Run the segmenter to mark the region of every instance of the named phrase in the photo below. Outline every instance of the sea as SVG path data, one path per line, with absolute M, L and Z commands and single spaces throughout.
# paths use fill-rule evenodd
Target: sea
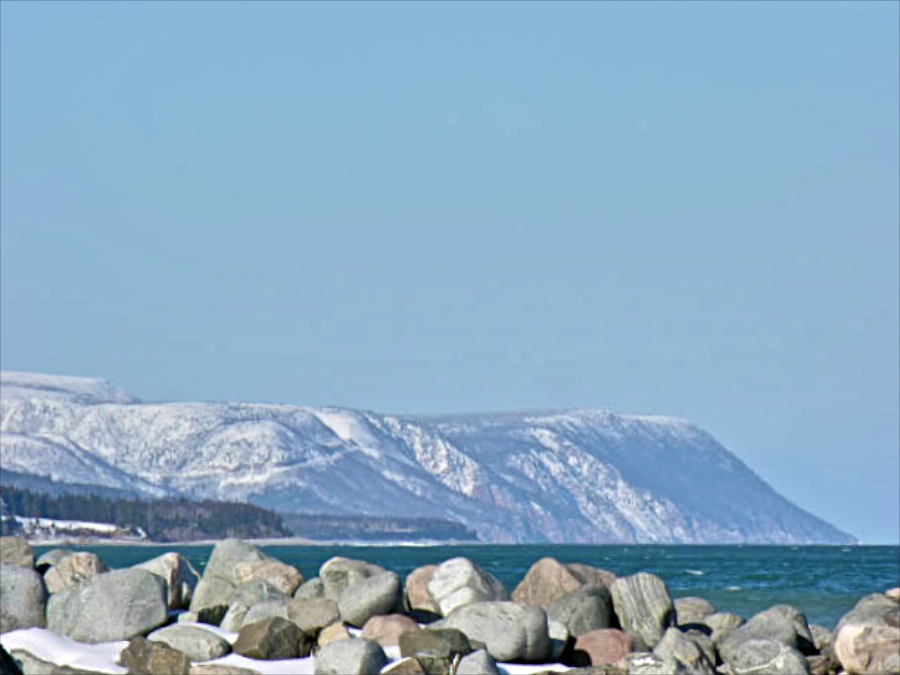
M 900 546 L 762 546 L 740 545 L 716 546 L 670 545 L 499 545 L 479 544 L 475 545 L 305 545 L 281 545 L 259 546 L 265 553 L 300 569 L 306 579 L 316 576 L 321 565 L 331 557 L 341 556 L 375 563 L 403 577 L 419 566 L 439 563 L 454 557 L 468 557 L 499 578 L 511 592 L 534 562 L 548 555 L 564 563 L 582 563 L 608 570 L 622 577 L 646 570 L 664 579 L 673 598 L 697 595 L 710 601 L 717 609 L 748 617 L 775 604 L 791 604 L 805 614 L 809 622 L 830 628 L 864 596 L 900 586 Z M 80 546 L 70 548 L 94 552 L 111 568 L 128 567 L 170 551 L 181 553 L 202 573 L 213 546 L 163 544 L 158 546 Z M 36 556 L 52 548 L 57 546 L 34 547 Z

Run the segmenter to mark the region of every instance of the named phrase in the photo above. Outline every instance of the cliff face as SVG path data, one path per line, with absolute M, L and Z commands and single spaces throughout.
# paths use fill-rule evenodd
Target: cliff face
M 0 379 L 0 468 L 63 482 L 94 484 L 149 496 L 182 496 L 253 502 L 277 511 L 445 518 L 464 523 L 486 541 L 517 542 L 851 543 L 855 539 L 788 502 L 706 432 L 678 418 L 619 415 L 593 409 L 435 417 L 390 416 L 363 411 L 268 405 L 187 403 L 145 404 L 103 381 L 5 372 Z

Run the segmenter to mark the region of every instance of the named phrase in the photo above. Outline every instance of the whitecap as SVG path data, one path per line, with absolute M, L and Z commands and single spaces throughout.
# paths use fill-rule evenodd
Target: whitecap
M 727 591 L 732 592 L 739 592 L 743 590 L 740 586 L 728 586 L 723 590 Z
M 701 570 L 689 569 L 683 570 L 688 574 L 696 576 L 701 576 L 705 575 L 705 571 Z

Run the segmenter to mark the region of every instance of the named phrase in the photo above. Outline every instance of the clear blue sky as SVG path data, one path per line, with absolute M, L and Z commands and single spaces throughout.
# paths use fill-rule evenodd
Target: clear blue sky
M 0 8 L 1 368 L 107 377 L 146 400 L 223 399 L 354 406 L 389 412 L 467 411 L 572 406 L 684 416 L 705 427 L 787 497 L 869 542 L 898 542 L 900 526 L 900 4 L 895 2 L 499 3 L 3 2 Z

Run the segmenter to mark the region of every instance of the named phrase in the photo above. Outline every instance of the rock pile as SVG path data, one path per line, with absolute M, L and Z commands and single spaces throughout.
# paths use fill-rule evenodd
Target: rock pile
M 115 645 L 119 665 L 133 673 L 201 675 L 273 672 L 274 663 L 254 670 L 260 662 L 307 658 L 316 674 L 473 675 L 506 672 L 503 663 L 567 665 L 579 674 L 612 675 L 688 674 L 697 675 L 803 674 L 816 675 L 900 673 L 900 590 L 866 596 L 832 631 L 808 624 L 803 614 L 789 605 L 776 605 L 748 619 L 719 611 L 703 598 L 672 599 L 663 579 L 646 572 L 624 577 L 583 565 L 565 565 L 549 557 L 536 562 L 510 595 L 502 583 L 470 559 L 456 558 L 414 570 L 403 583 L 396 574 L 367 562 L 338 558 L 327 561 L 314 579 L 304 580 L 298 570 L 266 555 L 248 543 L 231 539 L 216 544 L 202 577 L 175 552 L 130 568 L 109 570 L 92 554 L 51 552 L 36 561 L 25 541 L 0 539 L 0 634 L 46 627 L 55 634 L 86 644 Z M 92 673 L 63 664 L 47 663 L 40 655 L 12 646 L 3 672 Z

